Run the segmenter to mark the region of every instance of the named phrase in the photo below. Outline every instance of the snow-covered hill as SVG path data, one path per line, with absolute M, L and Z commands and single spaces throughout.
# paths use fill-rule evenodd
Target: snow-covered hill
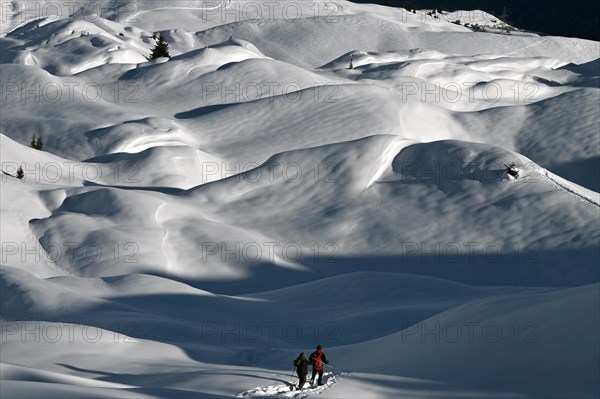
M 1 183 L 0 372 L 2 397 L 303 397 L 472 397 L 593 398 L 599 396 L 600 252 L 600 134 L 599 42 L 499 30 L 472 30 L 447 17 L 347 2 L 149 1 L 102 0 L 86 6 L 42 0 L 31 6 L 19 1 L 2 4 L 0 154 L 3 174 Z M 292 359 L 321 343 L 332 363 L 326 386 L 301 393 L 289 391 Z M 158 34 L 168 42 L 172 57 L 147 60 Z M 489 13 L 471 12 L 471 24 L 495 20 Z M 33 135 L 43 137 L 44 152 L 28 147 Z M 518 177 L 506 173 L 512 163 L 517 164 Z M 22 166 L 24 179 L 14 177 Z

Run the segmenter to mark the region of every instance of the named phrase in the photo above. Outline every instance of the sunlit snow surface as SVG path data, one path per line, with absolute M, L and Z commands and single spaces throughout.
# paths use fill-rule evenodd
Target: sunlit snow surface
M 600 394 L 600 179 L 600 43 L 503 29 L 494 16 L 477 11 L 437 15 L 342 1 L 98 1 L 91 4 L 49 1 L 2 2 L 0 148 L 1 158 L 0 397 L 221 398 L 225 397 L 430 398 L 597 398 Z M 321 343 L 334 369 L 327 369 L 324 387 L 290 391 L 297 382 L 292 363 L 301 351 L 307 354 Z M 147 61 L 159 33 L 170 45 L 171 58 Z M 43 138 L 44 152 L 28 147 L 33 134 Z M 489 26 L 477 32 L 451 21 Z M 507 166 L 517 163 L 518 177 L 507 175 Z M 22 181 L 13 177 L 21 165 L 26 175 Z

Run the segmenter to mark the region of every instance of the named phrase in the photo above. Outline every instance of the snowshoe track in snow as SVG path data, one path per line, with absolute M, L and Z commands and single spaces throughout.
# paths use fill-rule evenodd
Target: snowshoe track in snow
M 552 184 L 557 188 L 580 200 L 581 201 L 586 203 L 591 206 L 595 207 L 596 209 L 600 210 L 600 203 L 585 195 L 576 191 L 576 190 L 570 188 L 561 183 L 551 176 L 551 175 L 548 171 L 544 169 L 541 174 Z
M 326 372 L 323 376 L 324 383 L 321 387 L 316 385 L 312 386 L 308 383 L 305 384 L 305 388 L 301 390 L 296 390 L 298 382 L 297 379 L 285 385 L 274 385 L 263 387 L 258 387 L 238 394 L 236 397 L 241 398 L 304 398 L 311 394 L 320 394 L 338 382 L 338 378 L 350 374 L 349 372 L 342 372 L 338 373 Z

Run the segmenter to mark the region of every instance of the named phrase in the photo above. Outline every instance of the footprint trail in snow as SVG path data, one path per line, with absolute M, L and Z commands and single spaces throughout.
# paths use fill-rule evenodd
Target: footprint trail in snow
M 273 385 L 264 387 L 258 387 L 238 394 L 236 397 L 241 398 L 303 398 L 313 394 L 320 394 L 338 382 L 338 378 L 351 374 L 348 372 L 342 372 L 338 373 L 326 372 L 323 377 L 324 383 L 321 387 L 316 385 L 312 386 L 308 383 L 305 384 L 305 388 L 301 390 L 297 390 L 297 379 L 286 384 Z

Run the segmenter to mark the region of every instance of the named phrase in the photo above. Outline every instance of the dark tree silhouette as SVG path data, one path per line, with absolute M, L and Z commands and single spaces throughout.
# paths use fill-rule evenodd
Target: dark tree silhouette
M 165 57 L 169 58 L 171 57 L 169 53 L 169 48 L 168 44 L 160 34 L 156 45 L 152 50 L 152 52 L 150 56 L 150 59 L 156 59 L 161 57 Z
M 42 150 L 43 148 L 43 142 L 41 138 L 34 135 L 31 140 L 30 145 L 30 147 L 38 150 Z

